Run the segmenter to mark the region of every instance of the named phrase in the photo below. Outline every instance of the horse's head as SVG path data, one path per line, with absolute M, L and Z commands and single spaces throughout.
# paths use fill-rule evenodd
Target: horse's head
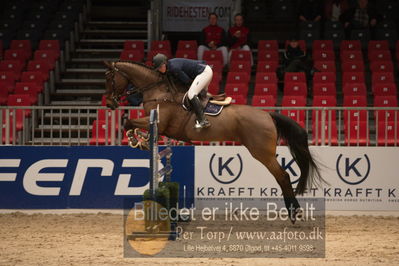
M 106 106 L 114 110 L 119 106 L 119 102 L 120 98 L 124 95 L 127 87 L 130 82 L 128 75 L 117 67 L 115 62 L 109 63 L 111 62 L 104 61 L 104 63 L 108 68 L 105 73 L 106 83 L 105 82 L 106 92 L 105 94 L 106 98 Z

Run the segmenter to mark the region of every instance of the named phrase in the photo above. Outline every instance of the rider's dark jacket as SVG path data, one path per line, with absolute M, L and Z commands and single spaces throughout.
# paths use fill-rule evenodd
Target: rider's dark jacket
M 174 58 L 167 61 L 167 68 L 168 72 L 174 76 L 182 82 L 187 85 L 191 84 L 197 75 L 201 74 L 204 70 L 207 64 L 203 61 L 195 60 L 180 58 Z

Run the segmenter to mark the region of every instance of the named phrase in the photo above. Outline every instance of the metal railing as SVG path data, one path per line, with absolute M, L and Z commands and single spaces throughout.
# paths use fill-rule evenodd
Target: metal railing
M 121 107 L 117 110 L 113 111 L 103 106 L 92 107 L 58 106 L 0 106 L 0 123 L 2 127 L 0 134 L 1 145 L 123 145 L 128 144 L 123 127 L 125 118 L 137 118 L 145 113 L 141 108 L 129 107 Z M 399 107 L 279 107 L 257 107 L 264 110 L 281 112 L 297 121 L 309 133 L 309 144 L 316 145 L 345 146 L 349 145 L 364 146 L 399 146 Z M 194 142 L 199 145 L 239 145 L 239 143 L 225 142 Z

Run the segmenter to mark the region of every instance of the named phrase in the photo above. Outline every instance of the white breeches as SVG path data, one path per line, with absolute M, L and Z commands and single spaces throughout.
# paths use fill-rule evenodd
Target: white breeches
M 251 52 L 251 50 L 249 46 L 247 45 L 245 45 L 241 48 L 237 50 L 249 51 Z M 233 50 L 234 49 L 230 50 L 228 58 L 229 58 L 229 64 L 231 60 L 231 55 Z M 252 52 L 251 55 L 251 67 L 253 64 L 253 59 Z
M 188 91 L 188 98 L 191 100 L 194 96 L 199 94 L 203 89 L 207 90 L 213 76 L 213 72 L 210 66 L 207 65 L 202 73 L 197 76 L 192 83 Z
M 226 46 L 222 46 L 216 49 L 217 50 L 222 52 L 223 60 L 223 65 L 227 65 L 228 61 L 228 51 Z M 200 45 L 198 48 L 198 60 L 203 60 L 203 57 L 204 51 L 207 51 L 211 49 L 204 45 Z

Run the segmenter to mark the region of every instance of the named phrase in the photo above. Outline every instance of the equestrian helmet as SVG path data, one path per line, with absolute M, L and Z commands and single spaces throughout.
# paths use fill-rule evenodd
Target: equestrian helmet
M 163 64 L 166 64 L 167 60 L 168 60 L 166 55 L 159 53 L 154 56 L 152 61 L 153 65 L 154 68 L 157 69 Z

